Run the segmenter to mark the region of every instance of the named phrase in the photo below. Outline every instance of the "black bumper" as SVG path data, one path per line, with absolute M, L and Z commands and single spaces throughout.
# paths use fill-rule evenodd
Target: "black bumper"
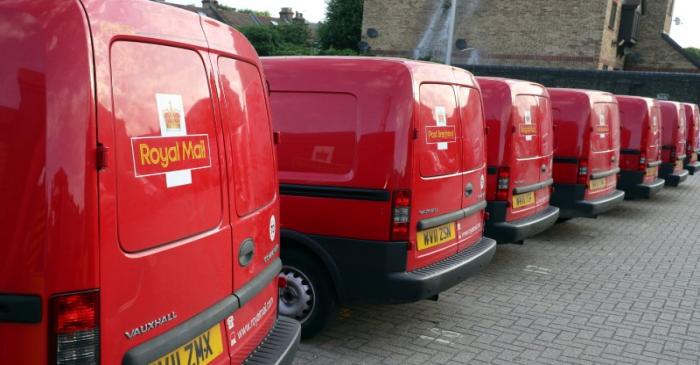
M 329 261 L 324 260 L 337 289 L 338 296 L 343 306 L 358 303 L 408 303 L 432 297 L 456 285 L 468 277 L 477 274 L 489 263 L 496 250 L 496 242 L 489 238 L 483 238 L 468 249 L 428 266 L 412 271 L 406 271 L 406 264 L 409 251 L 407 242 L 390 242 L 357 240 L 320 236 L 309 236 L 318 246 L 312 250 L 324 250 Z
M 700 171 L 700 162 L 697 162 L 697 161 L 693 163 L 686 163 L 684 167 L 688 171 L 690 175 L 694 175 L 696 171 Z
M 586 186 L 581 184 L 555 184 L 553 192 L 549 203 L 560 208 L 560 218 L 574 218 L 578 217 L 593 218 L 612 209 L 624 200 L 625 192 L 617 190 L 604 197 L 594 200 L 585 200 L 585 192 Z
M 688 170 L 684 170 L 679 173 L 674 173 L 675 165 L 671 163 L 662 163 L 659 168 L 659 177 L 663 178 L 666 182 L 665 185 L 674 187 L 678 186 L 682 183 L 687 180 L 689 174 Z
M 299 346 L 301 330 L 300 324 L 295 320 L 284 317 L 279 317 L 268 335 L 246 360 L 243 364 L 250 365 L 265 365 L 269 364 L 280 365 L 284 365 L 291 364 Z
M 622 170 L 618 182 L 617 188 L 624 191 L 626 198 L 640 198 L 647 199 L 659 192 L 664 187 L 665 183 L 664 179 L 656 178 L 651 184 L 644 183 L 645 173 L 644 171 L 634 171 Z
M 498 201 L 488 202 L 487 210 L 489 213 L 489 219 L 486 223 L 486 230 L 485 235 L 496 240 L 499 243 L 507 243 L 518 242 L 542 232 L 554 225 L 559 217 L 559 208 L 550 206 L 544 210 L 533 215 L 516 221 L 505 221 L 507 206 L 507 202 Z

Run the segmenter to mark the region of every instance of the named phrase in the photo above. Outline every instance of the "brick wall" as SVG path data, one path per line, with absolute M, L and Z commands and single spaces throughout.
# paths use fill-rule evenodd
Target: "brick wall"
M 461 52 L 455 51 L 453 58 L 455 63 L 507 64 L 594 69 L 606 64 L 611 68 L 623 66 L 616 56 L 616 47 L 611 46 L 616 38 L 621 11 L 617 12 L 614 29 L 607 29 L 612 0 L 563 1 L 541 0 L 518 1 L 508 0 L 459 0 L 454 39 L 464 38 L 472 50 Z M 443 0 L 365 0 L 363 24 L 363 40 L 367 41 L 374 52 L 379 55 L 399 56 L 410 57 L 435 13 L 446 10 Z M 433 60 L 441 62 L 444 58 L 444 42 L 433 54 Z M 379 35 L 375 38 L 366 37 L 368 27 L 376 29 Z
M 662 35 L 662 33 L 669 33 L 671 25 L 672 0 L 647 0 L 646 6 L 647 6 L 646 12 L 642 15 L 638 37 L 638 43 L 631 49 L 632 55 L 627 57 L 625 69 L 630 70 L 651 71 L 692 72 L 696 72 L 700 71 L 695 65 L 673 47 Z

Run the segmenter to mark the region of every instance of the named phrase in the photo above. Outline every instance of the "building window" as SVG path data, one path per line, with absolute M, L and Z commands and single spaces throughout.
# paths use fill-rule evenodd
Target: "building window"
M 609 66 L 607 65 L 603 65 L 602 69 L 606 71 L 609 70 Z
M 613 1 L 612 6 L 608 27 L 614 30 L 616 22 L 617 15 L 618 9 L 618 3 L 615 1 Z

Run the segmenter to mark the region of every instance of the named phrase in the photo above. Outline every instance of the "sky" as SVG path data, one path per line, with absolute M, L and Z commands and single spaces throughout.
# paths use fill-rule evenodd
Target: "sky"
M 269 11 L 272 16 L 277 17 L 279 12 L 282 7 L 291 7 L 296 12 L 301 12 L 308 21 L 313 22 L 320 22 L 325 18 L 326 0 L 218 0 L 220 4 L 226 5 L 238 9 L 247 9 Z M 201 0 L 165 0 L 168 2 L 185 5 L 192 4 L 201 5 Z
M 219 2 L 228 6 L 240 9 L 267 10 L 273 16 L 277 16 L 281 7 L 292 7 L 294 11 L 302 12 L 305 18 L 312 22 L 320 22 L 325 18 L 326 0 L 219 0 Z M 671 30 L 671 35 L 682 47 L 693 47 L 700 48 L 700 0 L 676 0 L 674 15 L 674 19 L 679 18 L 681 22 L 679 25 L 673 24 Z M 196 0 L 167 0 L 167 1 L 180 4 L 195 4 L 200 5 L 202 1 Z
M 674 13 L 674 20 L 676 17 L 680 18 L 681 24 L 677 25 L 673 23 L 670 34 L 672 38 L 678 42 L 682 47 L 693 47 L 700 48 L 700 1 L 696 0 L 676 0 L 676 3 Z

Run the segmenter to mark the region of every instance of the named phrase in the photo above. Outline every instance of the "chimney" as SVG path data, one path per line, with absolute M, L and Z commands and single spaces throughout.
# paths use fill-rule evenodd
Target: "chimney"
M 307 22 L 305 20 L 302 13 L 298 12 L 296 12 L 293 21 L 296 23 L 301 23 L 303 24 Z
M 218 0 L 202 0 L 202 7 L 206 9 L 212 6 L 218 6 Z
M 279 13 L 280 19 L 282 22 L 286 22 L 289 23 L 293 21 L 294 13 L 292 9 L 292 8 L 287 7 L 283 7 Z

